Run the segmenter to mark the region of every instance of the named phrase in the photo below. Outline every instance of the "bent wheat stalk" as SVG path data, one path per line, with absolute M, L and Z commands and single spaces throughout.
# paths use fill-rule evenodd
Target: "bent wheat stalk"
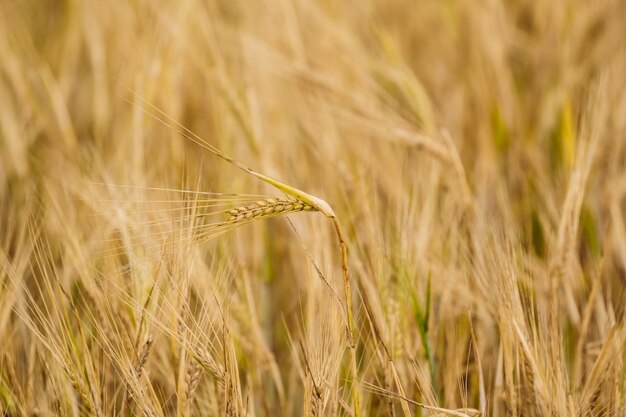
M 295 200 L 270 199 L 259 201 L 246 207 L 240 207 L 227 211 L 230 215 L 228 222 L 233 223 L 285 212 L 306 211 L 319 211 L 333 222 L 340 250 L 345 296 L 345 312 L 347 319 L 347 331 L 348 347 L 350 354 L 350 378 L 354 416 L 360 417 L 360 396 L 357 384 L 358 380 L 352 304 L 351 283 L 349 270 L 348 249 L 344 235 L 337 217 L 329 204 L 322 199 L 253 170 L 242 163 L 230 157 L 217 148 L 210 144 L 176 120 L 130 89 L 133 96 L 149 107 L 146 113 L 192 142 L 245 172 L 280 190 Z

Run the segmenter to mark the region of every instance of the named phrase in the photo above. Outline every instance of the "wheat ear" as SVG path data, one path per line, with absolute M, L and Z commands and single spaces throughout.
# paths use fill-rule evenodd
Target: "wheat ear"
M 230 223 L 235 223 L 247 220 L 270 216 L 280 214 L 287 214 L 292 212 L 309 211 L 317 211 L 314 207 L 298 199 L 293 200 L 270 198 L 264 200 L 260 200 L 246 206 L 237 207 L 227 211 L 230 216 L 227 221 Z

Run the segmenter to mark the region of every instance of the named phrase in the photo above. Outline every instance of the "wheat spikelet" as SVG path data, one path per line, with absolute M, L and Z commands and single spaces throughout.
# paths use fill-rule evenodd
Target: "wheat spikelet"
M 152 336 L 148 336 L 142 347 L 140 352 L 136 359 L 134 370 L 135 375 L 138 381 L 140 380 L 144 372 L 144 369 L 146 364 L 153 344 L 153 340 Z M 133 392 L 132 386 L 128 385 L 127 388 L 127 401 L 126 405 L 130 408 L 132 403 L 135 399 Z
M 317 391 L 318 390 L 314 387 L 313 391 L 311 394 L 311 411 L 310 415 L 313 417 L 318 417 L 323 416 L 323 402 L 322 393 Z
M 66 374 L 68 377 L 72 386 L 78 395 L 79 407 L 82 411 L 86 411 L 90 415 L 96 415 L 96 409 L 91 398 L 89 394 L 85 389 L 81 380 L 77 374 L 70 369 L 68 367 L 64 366 Z
M 535 416 L 535 411 L 537 407 L 535 392 L 535 377 L 532 365 L 528 358 L 524 355 L 522 355 L 523 375 L 525 379 L 524 388 L 525 386 L 525 402 L 528 408 L 528 412 Z
M 141 351 L 137 359 L 135 370 L 137 378 L 140 378 L 142 374 L 149 355 L 150 353 L 153 342 L 152 336 L 148 336 L 147 340 L 145 341 Z
M 294 212 L 307 211 L 317 211 L 314 207 L 298 199 L 291 199 L 269 198 L 268 199 L 260 200 L 246 206 L 236 207 L 226 212 L 231 216 L 227 219 L 229 223 L 235 223 L 258 218 L 281 214 L 286 214 Z
M 188 402 L 191 402 L 196 389 L 199 383 L 202 371 L 202 369 L 196 360 L 191 360 L 187 367 L 186 380 L 186 385 L 187 389 L 186 396 Z
M 196 349 L 194 353 L 195 358 L 199 366 L 210 374 L 220 385 L 224 385 L 225 374 L 226 372 L 223 367 L 214 360 L 205 350 L 201 349 Z
M 225 415 L 228 417 L 234 417 L 238 415 L 237 406 L 236 408 L 235 390 L 232 381 L 227 377 L 227 382 L 225 390 L 225 397 L 226 395 L 225 402 L 226 402 L 225 407 Z
M 313 378 L 311 374 L 307 371 L 305 383 L 304 404 L 303 417 L 318 417 L 323 415 L 323 394 L 322 390 L 318 387 Z
M 392 391 L 393 387 L 393 376 L 391 372 L 391 369 L 387 369 L 385 372 L 384 378 L 386 387 L 387 390 Z M 393 398 L 389 397 L 388 399 L 387 397 L 387 408 L 389 417 L 395 417 L 396 415 L 394 405 Z

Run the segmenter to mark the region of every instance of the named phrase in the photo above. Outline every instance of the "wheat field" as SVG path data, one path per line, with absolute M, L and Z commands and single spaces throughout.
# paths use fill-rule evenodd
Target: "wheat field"
M 626 416 L 626 2 L 622 0 L 348 0 L 130 0 L 0 0 L 0 416 L 216 416 L 243 417 Z

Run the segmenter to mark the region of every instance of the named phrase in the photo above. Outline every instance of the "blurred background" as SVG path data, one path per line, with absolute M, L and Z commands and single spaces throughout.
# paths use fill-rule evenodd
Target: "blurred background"
M 0 0 L 0 414 L 8 416 L 60 415 L 397 416 L 577 416 L 624 415 L 626 239 L 626 2 L 617 0 L 500 1 L 424 0 L 313 1 L 309 0 L 135 0 L 117 3 L 99 0 Z M 333 208 L 348 244 L 355 329 L 356 376 L 350 366 L 346 297 L 334 224 L 319 212 L 298 212 L 224 226 L 226 211 L 270 198 L 292 198 L 211 153 L 212 146 L 261 173 L 324 200 Z

